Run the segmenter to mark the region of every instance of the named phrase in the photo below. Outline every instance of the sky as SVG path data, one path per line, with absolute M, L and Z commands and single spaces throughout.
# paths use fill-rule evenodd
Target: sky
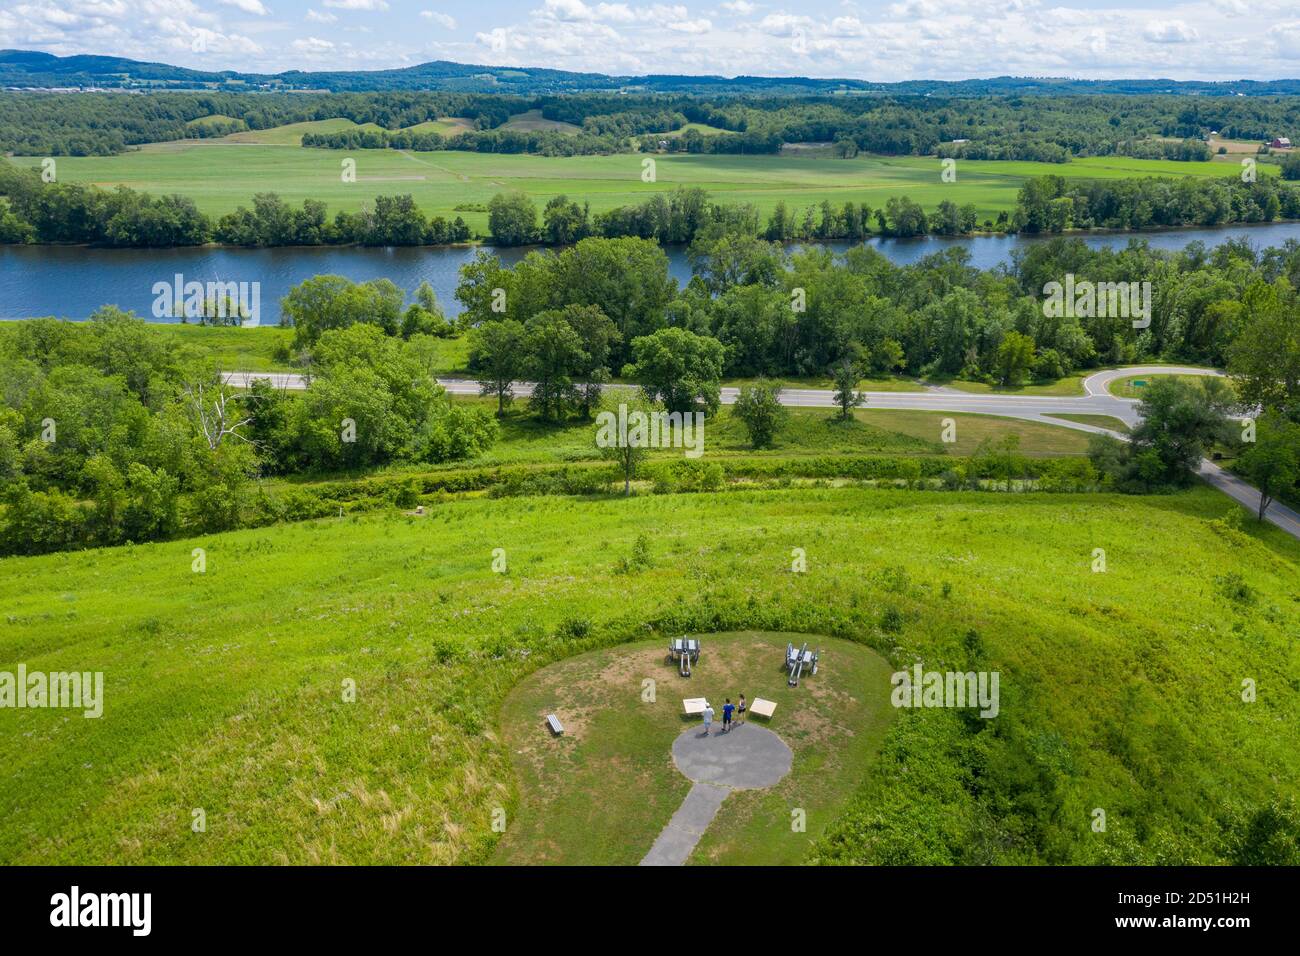
M 909 79 L 953 79 L 1007 75 L 1093 78 L 1270 79 L 1300 76 L 1300 0 L 1149 0 L 1134 3 L 1100 0 L 727 0 L 687 3 L 601 2 L 589 0 L 416 0 L 0 0 L 0 48 L 33 49 L 63 55 L 83 53 L 123 56 L 201 69 L 276 72 L 287 69 L 350 70 L 397 68 L 435 59 L 504 66 L 531 66 L 632 75 L 650 73 L 847 77 L 887 82 Z

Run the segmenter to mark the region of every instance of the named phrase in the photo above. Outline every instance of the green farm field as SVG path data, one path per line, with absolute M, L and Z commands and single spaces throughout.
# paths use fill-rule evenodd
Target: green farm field
M 989 669 L 1002 674 L 999 717 L 983 722 L 943 709 L 888 713 L 879 680 L 853 680 L 865 716 L 851 775 L 819 778 L 805 805 L 826 809 L 793 859 L 906 863 L 1218 861 L 1231 858 L 1235 823 L 1300 784 L 1295 627 L 1300 601 L 1300 544 L 1268 525 L 1239 530 L 1219 519 L 1237 507 L 1207 488 L 1161 497 L 802 488 L 708 494 L 429 500 L 423 517 L 386 511 L 159 543 L 0 561 L 0 669 L 103 671 L 104 711 L 99 720 L 60 710 L 0 709 L 0 863 L 480 863 L 497 857 L 576 858 L 584 834 L 556 826 L 525 850 L 493 829 L 493 819 L 529 823 L 510 743 L 543 728 L 523 726 L 511 692 L 550 664 L 681 634 L 747 631 L 813 633 L 858 643 L 898 668 Z M 734 835 L 766 832 L 801 792 L 755 797 L 698 848 L 697 862 L 790 859 L 793 847 L 752 846 Z M 674 807 L 679 786 L 668 773 L 647 774 L 647 802 Z M 600 785 L 625 784 L 616 746 Z M 790 573 L 793 548 L 806 549 L 807 572 Z M 661 698 L 681 697 L 671 671 L 661 681 Z M 1089 568 L 1096 547 L 1107 549 L 1107 573 Z M 1107 809 L 1106 832 L 1091 832 L 1094 807 Z M 1245 677 L 1258 681 L 1258 701 L 1242 702 Z M 492 572 L 493 548 L 505 549 L 506 573 Z M 193 548 L 206 550 L 206 572 L 192 571 Z M 676 732 L 681 720 L 665 707 L 665 729 Z M 798 762 L 805 738 L 789 731 Z M 830 646 L 826 687 L 838 666 Z
M 111 157 L 58 158 L 58 175 L 65 181 L 93 183 L 108 189 L 120 185 L 159 194 L 178 193 L 192 197 L 203 212 L 219 215 L 251 202 L 253 194 L 272 190 L 295 205 L 308 198 L 324 200 L 332 212 L 357 209 L 377 195 L 410 193 L 427 215 L 460 216 L 477 232 L 486 233 L 487 213 L 455 209 L 486 203 L 497 193 L 518 188 L 533 197 L 539 207 L 558 194 L 590 203 L 593 213 L 645 200 L 650 194 L 687 186 L 704 187 L 718 201 L 754 204 L 765 218 L 780 201 L 798 210 L 826 200 L 838 205 L 850 200 L 880 208 L 893 196 L 908 196 L 929 210 L 945 199 L 976 205 L 981 221 L 1012 210 L 1021 184 L 1030 176 L 1055 175 L 1077 178 L 1122 178 L 1138 176 L 1233 176 L 1237 171 L 1223 163 L 1190 163 L 1109 157 L 1082 159 L 1064 164 L 1021 162 L 961 161 L 956 184 L 941 183 L 939 161 L 935 158 L 866 156 L 850 159 L 799 156 L 655 155 L 656 182 L 641 182 L 643 155 L 632 153 L 607 156 L 553 157 L 449 151 L 427 152 L 305 149 L 296 145 L 306 127 L 325 130 L 346 127 L 351 121 L 333 120 L 203 140 L 156 144 Z M 357 183 L 341 182 L 341 163 L 346 157 L 357 160 Z M 36 166 L 41 159 L 27 156 L 14 162 Z

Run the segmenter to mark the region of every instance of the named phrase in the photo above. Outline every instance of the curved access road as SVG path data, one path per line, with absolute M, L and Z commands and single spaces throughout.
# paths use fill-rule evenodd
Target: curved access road
M 1100 371 L 1083 379 L 1083 396 L 1044 396 L 1001 393 L 973 393 L 945 387 L 932 387 L 916 392 L 864 392 L 867 408 L 984 414 L 1026 420 L 1121 438 L 1125 435 L 1099 426 L 1066 420 L 1061 415 L 1110 416 L 1131 427 L 1139 423 L 1138 401 L 1111 395 L 1110 386 L 1117 380 L 1138 375 L 1223 375 L 1219 370 L 1188 366 L 1138 365 Z M 1249 485 L 1205 458 L 1197 471 L 1202 479 L 1257 514 L 1261 495 Z M 248 387 L 253 380 L 263 379 L 280 389 L 297 390 L 306 389 L 310 381 L 301 374 L 274 372 L 223 372 L 223 380 L 236 387 Z M 793 407 L 833 407 L 835 403 L 832 390 L 787 388 L 780 391 L 781 404 Z M 1300 540 L 1300 513 L 1274 501 L 1269 508 L 1265 519 Z M 442 378 L 437 381 L 452 395 L 479 395 L 479 382 L 469 379 Z M 727 386 L 720 391 L 722 404 L 734 404 L 740 389 Z M 532 394 L 532 383 L 516 382 L 514 392 L 521 398 Z

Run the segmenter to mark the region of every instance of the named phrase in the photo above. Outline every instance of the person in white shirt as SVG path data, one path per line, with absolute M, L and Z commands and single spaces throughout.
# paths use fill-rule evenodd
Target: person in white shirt
M 708 737 L 715 712 L 711 705 L 706 704 L 703 714 L 704 735 Z

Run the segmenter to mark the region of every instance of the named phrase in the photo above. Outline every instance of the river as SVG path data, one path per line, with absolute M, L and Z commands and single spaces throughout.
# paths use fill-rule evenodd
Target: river
M 448 316 L 461 311 L 454 295 L 460 266 L 472 259 L 476 249 L 467 247 L 368 248 L 346 247 L 299 247 L 264 249 L 194 247 L 171 249 L 109 249 L 74 246 L 0 246 L 0 319 L 52 315 L 82 320 L 103 304 L 113 304 L 153 320 L 154 284 L 182 275 L 186 281 L 259 282 L 264 325 L 278 322 L 278 302 L 292 286 L 316 274 L 336 273 L 357 281 L 386 277 L 411 293 L 425 279 L 431 284 Z M 1300 221 L 1216 228 L 1184 229 L 1136 234 L 1104 233 L 1083 236 L 1091 247 L 1123 247 L 1133 238 L 1141 238 L 1155 248 L 1174 250 L 1199 239 L 1211 248 L 1231 238 L 1246 237 L 1258 248 L 1281 245 L 1288 239 L 1300 240 Z M 867 242 L 901 266 L 954 245 L 969 250 L 972 265 L 984 269 L 1010 263 L 1013 251 L 1045 238 L 1026 236 L 978 236 L 961 238 L 873 239 Z M 685 248 L 669 248 L 670 272 L 680 285 L 691 279 Z M 507 265 L 518 261 L 528 250 L 487 248 L 498 253 Z M 831 244 L 833 251 L 844 252 L 846 244 Z

